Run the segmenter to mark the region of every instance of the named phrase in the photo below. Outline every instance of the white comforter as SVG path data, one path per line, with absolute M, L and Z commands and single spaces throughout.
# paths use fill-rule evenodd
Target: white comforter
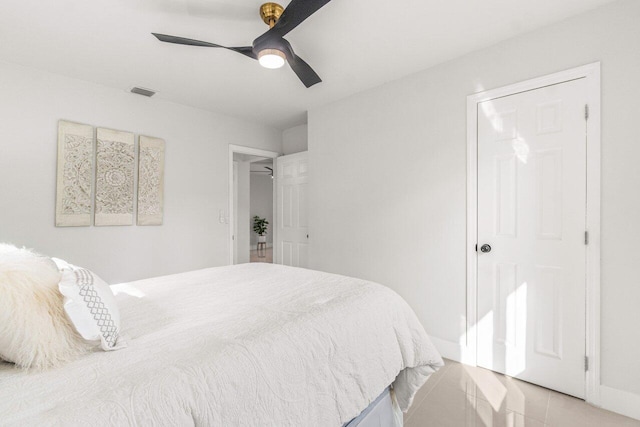
M 62 368 L 38 373 L 19 372 L 9 364 L 0 364 L 0 425 L 165 426 L 340 426 L 360 413 L 386 386 L 393 383 L 398 403 L 404 411 L 408 408 L 415 392 L 442 362 L 412 310 L 397 294 L 385 287 L 370 282 L 308 270 L 265 264 L 246 264 L 237 266 L 207 269 L 113 286 L 122 316 L 123 331 L 129 347 L 118 351 L 92 353 Z

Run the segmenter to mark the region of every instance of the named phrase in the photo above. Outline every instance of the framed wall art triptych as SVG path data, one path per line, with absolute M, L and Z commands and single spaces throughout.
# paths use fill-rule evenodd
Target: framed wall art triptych
M 96 226 L 132 225 L 134 216 L 134 203 L 136 168 L 138 175 L 137 208 L 137 225 L 162 225 L 164 210 L 164 177 L 165 143 L 162 139 L 146 136 L 139 136 L 137 160 L 135 146 L 135 135 L 130 132 L 99 128 L 94 132 L 94 126 L 60 120 L 58 124 L 57 179 L 55 225 L 60 227 L 73 226 L 90 226 L 92 222 Z

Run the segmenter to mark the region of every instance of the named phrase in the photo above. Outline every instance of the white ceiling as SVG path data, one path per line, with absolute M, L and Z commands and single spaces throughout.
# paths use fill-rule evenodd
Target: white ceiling
M 159 98 L 272 125 L 282 129 L 306 122 L 307 110 L 404 76 L 497 42 L 602 5 L 614 0 L 408 0 L 396 2 L 377 0 L 333 0 L 286 36 L 299 56 L 306 60 L 324 81 L 307 90 L 287 66 L 277 70 L 263 69 L 256 61 L 227 50 L 173 45 L 157 41 L 150 33 L 157 32 L 197 39 L 230 46 L 247 46 L 268 28 L 257 15 L 262 0 L 3 0 L 0 6 L 0 60 L 30 66 L 124 90 L 139 86 L 156 90 Z

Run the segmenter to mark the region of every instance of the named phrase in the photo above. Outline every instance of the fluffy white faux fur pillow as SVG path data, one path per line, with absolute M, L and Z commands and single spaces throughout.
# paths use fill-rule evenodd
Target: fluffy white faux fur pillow
M 86 350 L 86 345 L 66 317 L 63 306 L 63 298 L 58 288 L 61 274 L 55 264 L 48 258 L 25 249 L 20 249 L 8 244 L 0 244 L 0 358 L 13 363 L 17 366 L 23 368 L 43 369 L 59 365 L 75 358 Z

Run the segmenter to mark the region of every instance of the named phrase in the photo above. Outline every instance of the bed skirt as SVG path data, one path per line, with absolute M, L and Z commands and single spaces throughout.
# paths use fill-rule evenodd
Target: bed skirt
M 403 423 L 403 414 L 393 396 L 393 391 L 388 386 L 361 414 L 344 425 L 343 427 L 377 427 L 382 426 L 387 427 L 402 427 Z

